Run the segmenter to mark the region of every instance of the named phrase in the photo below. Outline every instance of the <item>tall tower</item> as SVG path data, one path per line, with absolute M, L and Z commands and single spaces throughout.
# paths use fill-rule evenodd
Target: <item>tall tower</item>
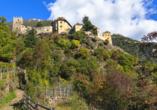
M 13 26 L 12 31 L 17 33 L 17 34 L 21 33 L 21 25 L 23 24 L 23 20 L 22 17 L 13 17 Z
M 111 45 L 112 43 L 111 33 L 109 31 L 105 31 L 104 33 L 103 31 L 103 36 L 105 41 L 107 39 Z

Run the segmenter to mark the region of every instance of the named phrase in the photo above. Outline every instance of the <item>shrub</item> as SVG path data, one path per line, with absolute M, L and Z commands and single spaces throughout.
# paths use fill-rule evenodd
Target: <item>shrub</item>
M 98 41 L 94 38 L 92 38 L 90 39 L 94 42 Z
M 76 67 L 80 65 L 77 60 L 71 59 L 73 60 L 69 60 L 68 59 L 67 64 L 69 68 L 71 66 Z
M 65 49 L 64 54 L 68 57 L 73 57 L 74 56 L 74 52 L 70 49 L 66 48 L 68 49 Z
M 67 80 L 69 80 L 72 73 L 71 70 L 74 68 L 68 67 L 68 66 L 65 62 L 61 65 L 59 75 L 63 78 Z
M 99 46 L 103 46 L 103 43 L 99 43 Z
M 24 90 L 27 95 L 31 97 L 31 99 L 34 99 L 35 92 L 35 88 L 33 83 L 32 82 L 28 82 L 30 83 L 26 84 L 25 89 L 26 90 Z
M 110 59 L 110 55 L 109 54 L 105 49 L 97 48 L 95 51 L 95 55 L 98 59 L 102 61 L 108 59 Z
M 79 40 L 80 42 L 80 44 L 82 44 L 86 42 L 86 38 L 83 38 Z
M 79 40 L 80 40 L 80 39 L 85 37 L 85 32 L 83 31 L 78 31 L 73 34 L 74 35 L 74 39 Z
M 106 45 L 110 44 L 109 43 L 109 40 L 107 38 L 104 43 Z
M 63 49 L 70 48 L 71 46 L 71 41 L 70 43 L 69 39 L 65 39 L 59 38 L 57 40 L 57 44 Z
M 72 106 L 73 102 L 71 101 L 73 100 L 67 99 L 66 104 L 70 106 Z
M 76 40 L 72 40 L 71 44 L 72 42 L 71 48 L 75 48 L 80 47 L 80 41 Z
M 88 49 L 87 48 L 81 47 L 77 54 L 77 57 L 85 58 L 89 57 L 90 53 Z

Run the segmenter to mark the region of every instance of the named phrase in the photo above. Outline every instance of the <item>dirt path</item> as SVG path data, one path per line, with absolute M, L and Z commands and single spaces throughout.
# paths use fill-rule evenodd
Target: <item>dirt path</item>
M 0 110 L 14 110 L 14 106 L 13 105 L 20 101 L 23 97 L 24 91 L 19 89 L 15 90 L 15 92 L 17 97 L 7 104 L 8 105 L 3 108 L 0 108 Z

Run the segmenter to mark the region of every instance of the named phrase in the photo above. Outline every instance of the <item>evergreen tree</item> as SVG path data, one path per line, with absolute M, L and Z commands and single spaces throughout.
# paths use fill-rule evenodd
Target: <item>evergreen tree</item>
M 37 27 L 42 27 L 44 25 L 40 22 L 38 22 L 36 26 Z
M 33 29 L 30 31 L 29 32 L 28 36 L 25 41 L 26 47 L 31 47 L 32 48 L 35 44 L 36 46 L 37 41 L 37 37 L 34 35 L 36 34 L 34 29 Z
M 94 25 L 92 24 L 87 16 L 85 16 L 82 21 L 84 25 L 83 24 L 83 29 L 86 31 L 90 31 L 94 29 Z
M 121 42 L 120 44 L 120 48 L 123 48 L 123 46 Z

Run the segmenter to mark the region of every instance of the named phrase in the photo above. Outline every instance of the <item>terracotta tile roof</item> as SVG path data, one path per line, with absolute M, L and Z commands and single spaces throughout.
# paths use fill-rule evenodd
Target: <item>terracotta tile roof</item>
M 111 33 L 108 31 L 104 31 L 106 32 L 102 32 L 105 33 Z
M 77 23 L 74 25 L 82 25 L 84 24 Z
M 51 25 L 52 24 L 57 21 L 60 20 L 66 21 L 71 27 L 72 27 L 70 23 L 63 17 L 59 17 L 53 21 L 52 21 Z
M 94 29 L 98 29 L 96 28 L 100 29 L 98 27 L 94 27 Z

